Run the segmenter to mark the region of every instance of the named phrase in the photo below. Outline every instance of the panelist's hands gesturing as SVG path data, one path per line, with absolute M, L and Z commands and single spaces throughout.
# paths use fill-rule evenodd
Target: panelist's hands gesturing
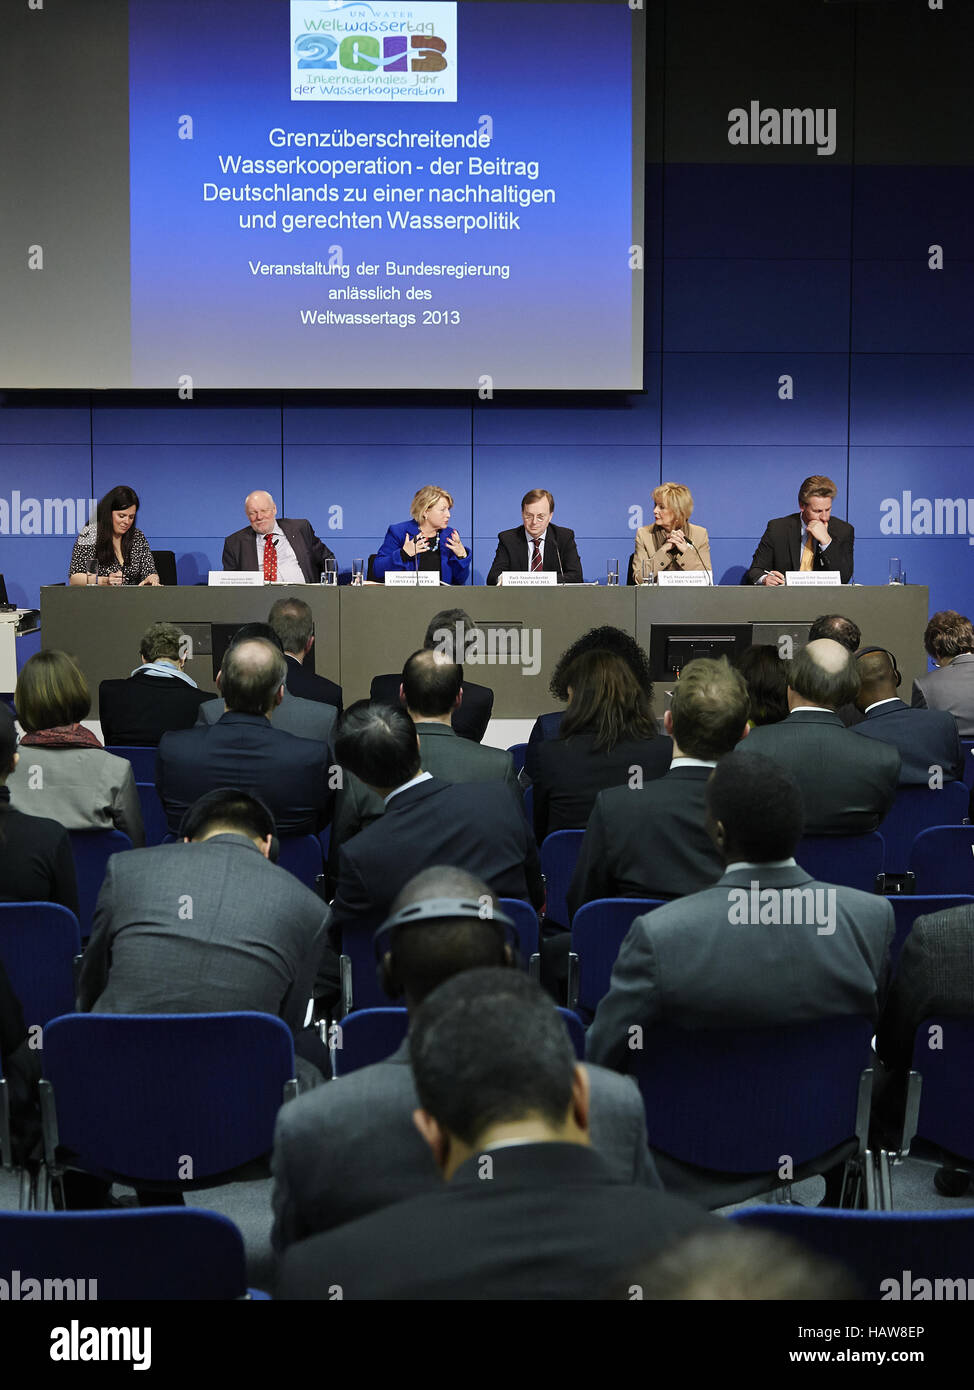
M 407 535 L 403 542 L 402 549 L 403 553 L 413 559 L 417 554 L 425 552 L 429 550 L 429 544 L 425 535 L 421 532 L 414 537 L 410 537 Z
M 445 540 L 445 543 L 448 549 L 459 558 L 466 558 L 467 553 L 461 541 L 457 531 L 453 530 Z

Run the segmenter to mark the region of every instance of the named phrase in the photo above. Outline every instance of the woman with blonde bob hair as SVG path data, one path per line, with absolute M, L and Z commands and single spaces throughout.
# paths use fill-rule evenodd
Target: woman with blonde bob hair
M 638 584 L 649 578 L 653 581 L 661 570 L 712 570 L 708 535 L 705 528 L 689 524 L 693 509 L 693 498 L 689 489 L 681 484 L 666 481 L 653 491 L 655 524 L 641 527 L 636 534 L 632 581 Z
M 417 490 L 410 507 L 411 521 L 390 525 L 373 565 L 374 579 L 382 581 L 388 571 L 421 570 L 439 571 L 442 583 L 465 584 L 469 577 L 471 559 L 456 530 L 447 530 L 454 498 L 439 485 L 427 485 Z
M 90 713 L 91 701 L 87 680 L 72 658 L 62 651 L 45 649 L 30 657 L 19 674 L 15 694 L 16 713 L 24 732 L 20 740 L 20 762 L 8 780 L 11 805 L 20 812 L 57 821 L 69 831 L 115 828 L 129 835 L 136 848 L 145 844 L 140 802 L 130 762 L 107 751 L 96 736 L 80 722 Z

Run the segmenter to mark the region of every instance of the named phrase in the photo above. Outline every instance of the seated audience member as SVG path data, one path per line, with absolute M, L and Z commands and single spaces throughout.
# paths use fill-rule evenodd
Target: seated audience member
M 259 489 L 249 494 L 245 500 L 245 511 L 249 525 L 225 538 L 222 562 L 225 571 L 262 570 L 266 581 L 286 583 L 318 583 L 326 559 L 335 559 L 333 553 L 316 535 L 307 519 L 278 518 L 276 505 L 271 495 Z
M 418 1103 L 409 1058 L 407 1040 L 387 1060 L 359 1069 L 282 1108 L 276 1126 L 273 1165 L 275 1222 L 271 1241 L 277 1250 L 398 1201 L 439 1190 L 440 1180 L 433 1157 L 411 1120 Z M 403 996 L 411 1015 L 440 983 L 469 969 L 516 966 L 494 898 L 482 881 L 460 869 L 434 866 L 413 877 L 392 903 L 390 919 L 377 936 L 384 981 L 392 998 Z M 647 1148 L 645 1110 L 634 1084 L 600 1067 L 590 1066 L 592 1143 L 619 1182 L 659 1187 Z
M 810 626 L 807 641 L 811 642 L 824 638 L 830 638 L 838 642 L 853 654 L 857 652 L 862 644 L 861 632 L 857 624 L 842 615 L 831 614 L 818 616 Z M 835 711 L 846 727 L 853 727 L 862 721 L 863 715 L 854 702 L 849 702 L 838 707 Z
M 462 608 L 440 610 L 431 620 L 424 636 L 423 645 L 425 649 L 436 650 L 462 665 L 470 642 L 476 639 L 478 632 L 471 617 Z M 494 697 L 493 689 L 470 682 L 465 672 L 463 683 L 464 693 L 463 703 L 452 713 L 451 724 L 458 736 L 481 743 L 491 717 Z M 370 699 L 397 707 L 402 704 L 400 692 L 401 673 L 375 676 L 371 682 Z
M 900 767 L 899 753 L 887 744 L 856 737 L 853 731 L 844 727 L 835 710 L 855 699 L 859 690 L 859 675 L 852 653 L 832 639 L 820 639 L 810 643 L 790 662 L 788 696 L 790 713 L 783 722 L 754 729 L 742 749 L 745 754 L 762 753 L 791 773 L 799 784 L 804 805 L 805 832 L 810 835 L 852 835 L 874 831 L 895 800 Z
M 566 677 L 567 671 L 578 658 L 588 652 L 598 650 L 618 655 L 629 667 L 637 683 L 652 704 L 653 687 L 647 655 L 631 635 L 616 627 L 604 625 L 592 629 L 579 638 L 562 654 L 551 676 L 549 691 L 554 698 L 566 704 L 569 699 Z M 556 711 L 538 716 L 530 733 L 521 780 L 523 785 L 531 785 L 538 772 L 538 745 L 545 740 L 557 738 L 564 711 Z
M 690 489 L 681 484 L 666 482 L 653 491 L 654 509 L 654 524 L 640 527 L 636 533 L 633 561 L 633 580 L 638 584 L 645 578 L 647 570 L 654 578 L 661 571 L 712 570 L 708 533 L 704 527 L 689 524 L 693 510 L 693 499 Z
M 415 494 L 410 507 L 411 520 L 390 525 L 372 566 L 375 581 L 382 582 L 388 571 L 431 570 L 438 573 L 443 584 L 463 585 L 469 581 L 471 558 L 457 531 L 448 527 L 454 498 L 438 485 L 425 485 Z
M 746 682 L 749 696 L 749 715 L 748 722 L 750 728 L 779 722 L 788 715 L 787 690 L 788 681 L 786 664 L 779 656 L 777 647 L 769 645 L 753 645 L 742 652 L 735 661 L 736 667 Z
M 902 949 L 877 1032 L 876 1052 L 890 1073 L 878 1106 L 881 1122 L 890 1127 L 885 1146 L 894 1148 L 901 1138 L 906 1082 L 911 1067 L 917 1027 L 927 1018 L 949 1016 L 971 1019 L 974 1010 L 974 905 L 963 905 L 917 917 Z M 965 1181 L 958 1191 L 946 1195 L 962 1195 L 968 1186 Z
M 212 692 L 199 690 L 195 681 L 185 671 L 185 636 L 176 625 L 165 621 L 151 624 L 142 637 L 140 647 L 142 663 L 125 679 L 103 680 L 99 687 L 99 715 L 104 740 L 107 745 L 155 746 L 166 731 L 193 727 L 201 704 L 213 698 Z
M 338 966 L 325 945 L 329 908 L 311 891 L 270 859 L 276 852 L 274 818 L 266 806 L 250 794 L 224 786 L 204 795 L 186 813 L 180 831 L 183 841 L 110 858 L 96 908 L 92 936 L 83 957 L 79 988 L 79 1009 L 96 1013 L 124 1014 L 256 1011 L 280 1017 L 298 1038 L 302 1031 L 316 973 L 324 958 L 337 983 Z
M 441 864 L 462 867 L 484 879 L 498 896 L 526 899 L 540 907 L 545 898 L 536 845 L 522 813 L 503 783 L 479 783 L 474 797 L 468 785 L 447 783 L 423 771 L 416 728 L 406 713 L 382 704 L 358 701 L 344 713 L 335 745 L 336 760 L 344 770 L 351 772 L 386 802 L 384 815 L 345 843 L 340 850 L 333 927 L 338 933 L 346 926 L 375 931 L 387 915 L 390 903 L 405 883 L 423 868 Z
M 523 525 L 498 533 L 497 549 L 485 582 L 489 585 L 501 584 L 503 573 L 510 571 L 544 571 L 557 573 L 560 582 L 583 583 L 583 573 L 573 530 L 555 525 L 551 520 L 555 505 L 553 495 L 545 489 L 534 489 L 526 492 L 521 504 Z
M 674 1244 L 632 1277 L 644 1301 L 853 1301 L 864 1296 L 850 1270 L 773 1231 L 728 1225 L 692 1235 Z M 632 1289 L 620 1289 L 620 1297 L 633 1299 Z
M 78 898 L 75 867 L 70 841 L 65 827 L 53 819 L 25 814 L 10 806 L 10 794 L 6 784 L 19 759 L 14 721 L 6 707 L 0 707 L 0 902 L 53 902 L 78 914 Z
M 672 1023 L 686 1029 L 770 1026 L 847 1015 L 876 1020 L 884 991 L 894 922 L 892 906 L 883 898 L 847 887 L 818 883 L 796 864 L 794 854 L 803 832 L 802 800 L 796 780 L 768 758 L 741 751 L 720 760 L 706 790 L 708 822 L 725 870 L 719 883 L 636 919 L 622 945 L 612 973 L 609 993 L 600 1001 L 585 1047 L 589 1059 L 625 1072 L 633 1056 L 629 1043 L 634 1025 L 648 1032 L 655 1024 Z M 655 1153 L 666 1190 L 704 1192 L 709 1185 L 666 1156 Z M 751 904 L 761 898 L 760 912 L 752 915 Z
M 31 1038 L 20 1001 L 14 991 L 2 961 L 0 961 L 0 1075 L 6 1084 L 13 1154 L 2 1153 L 5 1165 L 24 1163 L 40 1134 L 37 1088 L 41 1075 L 41 1050 L 31 1044 Z
M 332 705 L 292 694 L 285 685 L 280 702 L 272 712 L 271 721 L 274 728 L 301 738 L 327 743 L 332 739 L 338 712 Z M 249 622 L 235 632 L 227 648 L 227 652 L 238 643 L 257 638 L 268 642 L 284 654 L 283 645 L 279 636 L 269 624 Z M 209 700 L 200 707 L 196 724 L 209 726 L 217 723 L 226 711 L 225 699 L 218 697 Z M 221 688 L 220 673 L 216 683 Z
M 651 696 L 637 681 L 626 662 L 615 653 L 595 650 L 580 654 L 564 674 L 570 700 L 556 739 L 541 741 L 537 747 L 537 773 L 533 785 L 534 826 L 537 843 L 556 830 L 585 827 L 599 791 L 613 786 L 630 786 L 661 777 L 670 770 L 672 739 L 658 734 Z
M 564 1024 L 548 999 L 519 971 L 496 969 L 467 969 L 434 988 L 411 1018 L 409 1052 L 419 1104 L 414 1120 L 447 1184 L 441 1190 L 401 1201 L 288 1248 L 281 1265 L 280 1297 L 295 1299 L 323 1298 L 337 1284 L 344 1299 L 598 1299 L 673 1240 L 717 1221 L 694 1206 L 657 1191 L 622 1183 L 592 1146 L 589 1126 L 590 1084 L 584 1068 L 576 1063 Z
M 912 700 L 913 707 L 947 710 L 956 718 L 960 738 L 974 739 L 974 627 L 969 619 L 952 610 L 942 610 L 932 615 L 924 634 L 924 647 L 939 668 L 914 681 Z
M 671 708 L 663 722 L 674 744 L 670 771 L 640 788 L 619 787 L 599 792 L 591 814 L 568 895 L 568 908 L 572 915 L 585 903 L 603 897 L 678 897 L 706 887 L 720 878 L 721 861 L 706 828 L 705 788 L 718 759 L 729 753 L 747 732 L 748 694 L 743 678 L 722 659 L 698 658 L 687 665 L 674 689 Z
M 340 715 L 342 709 L 342 689 L 338 684 L 306 668 L 304 663 L 315 642 L 314 620 L 310 606 L 302 599 L 292 597 L 276 600 L 268 616 L 268 623 L 280 641 L 288 662 L 287 689 L 294 696 L 333 706 Z
M 11 806 L 24 814 L 56 820 L 67 830 L 117 829 L 128 835 L 136 847 L 144 844 L 142 814 L 131 765 L 127 760 L 107 752 L 94 734 L 80 723 L 91 711 L 90 693 L 83 674 L 68 654 L 51 649 L 38 652 L 25 663 L 18 678 L 14 701 L 22 728 L 20 763 L 8 779 Z
M 857 655 L 856 662 L 860 677 L 860 689 L 855 702 L 866 718 L 853 729 L 856 734 L 892 745 L 900 753 L 901 763 L 899 785 L 930 785 L 932 775 L 937 771 L 944 782 L 962 779 L 964 770 L 962 748 L 953 715 L 944 710 L 908 707 L 896 694 L 902 678 L 891 653 L 881 648 L 866 648 Z
M 407 712 L 416 726 L 423 768 L 434 776 L 449 782 L 470 782 L 502 781 L 507 785 L 520 808 L 521 797 L 510 753 L 505 750 L 489 747 L 458 736 L 451 724 L 452 713 L 461 706 L 464 697 L 463 668 L 436 650 L 423 649 L 412 654 L 403 667 L 401 691 Z
M 741 580 L 742 584 L 784 585 L 786 571 L 838 570 L 843 584 L 851 582 L 854 566 L 854 529 L 849 523 L 831 515 L 832 504 L 838 489 L 831 479 L 822 475 L 813 475 L 801 482 L 798 497 L 800 511 L 769 521 L 752 559 L 752 565 Z
M 287 665 L 279 647 L 264 638 L 249 638 L 235 642 L 227 651 L 218 682 L 227 710 L 215 724 L 165 734 L 160 742 L 156 770 L 156 786 L 167 815 L 170 831 L 177 834 L 184 814 L 199 797 L 219 787 L 234 785 L 264 799 L 274 816 L 279 833 L 290 836 L 317 832 L 327 823 L 331 809 L 328 745 L 288 733 L 271 726 L 270 715 L 282 699 Z M 330 708 L 315 706 L 330 714 Z

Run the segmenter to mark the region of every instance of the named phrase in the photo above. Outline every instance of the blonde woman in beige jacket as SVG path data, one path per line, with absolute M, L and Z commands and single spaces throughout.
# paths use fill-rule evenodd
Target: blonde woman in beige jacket
M 665 482 L 653 491 L 655 525 L 640 527 L 636 534 L 633 567 L 634 582 L 639 583 L 646 577 L 644 564 L 654 578 L 662 570 L 712 570 L 708 534 L 704 527 L 689 524 L 694 505 L 691 491 L 682 484 Z

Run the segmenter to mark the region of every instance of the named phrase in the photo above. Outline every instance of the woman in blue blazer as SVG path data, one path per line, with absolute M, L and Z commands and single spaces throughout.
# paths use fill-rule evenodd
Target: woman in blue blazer
M 471 559 L 456 530 L 447 531 L 454 498 L 443 489 L 435 485 L 426 485 L 415 494 L 410 509 L 412 520 L 391 525 L 374 560 L 373 573 L 376 581 L 382 581 L 388 571 L 439 569 L 442 582 L 449 584 L 464 584 L 468 581 Z

